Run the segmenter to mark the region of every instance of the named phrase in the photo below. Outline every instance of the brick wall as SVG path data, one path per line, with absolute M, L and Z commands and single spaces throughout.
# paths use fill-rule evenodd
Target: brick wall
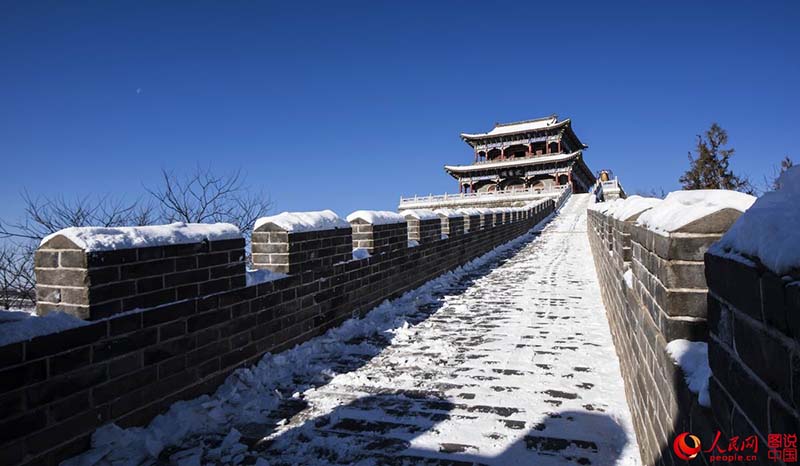
M 279 352 L 321 334 L 355 315 L 362 315 L 386 299 L 394 298 L 528 231 L 555 209 L 554 201 L 546 201 L 531 218 L 441 240 L 439 219 L 433 219 L 437 236 L 415 247 L 397 249 L 363 259 L 344 262 L 328 261 L 313 264 L 314 270 L 300 270 L 284 278 L 251 286 L 229 279 L 228 289 L 156 307 L 99 320 L 82 327 L 0 347 L 0 465 L 55 464 L 88 448 L 93 429 L 112 421 L 123 427 L 144 425 L 174 402 L 212 391 L 236 368 L 256 363 L 266 352 Z M 341 238 L 342 231 L 303 236 L 304 248 L 328 248 L 326 238 Z M 199 258 L 217 253 L 212 244 L 207 251 L 193 251 L 198 269 L 202 269 Z M 156 259 L 138 255 L 124 266 L 136 265 Z M 273 241 L 253 241 L 256 245 L 282 244 L 283 236 Z M 45 286 L 62 287 L 56 279 Z M 242 246 L 238 241 L 229 252 Z M 92 309 L 91 292 L 87 306 Z
M 779 277 L 756 262 L 716 252 L 705 255 L 706 273 L 709 289 L 708 310 L 710 335 L 709 342 L 709 356 L 712 372 L 710 391 L 714 414 L 722 431 L 728 436 L 757 434 L 765 450 L 767 437 L 769 433 L 786 434 L 797 433 L 800 429 L 800 343 L 800 274 Z
M 471 215 L 464 215 L 464 224 L 465 232 L 468 232 L 480 230 L 482 227 L 482 214 L 473 214 Z
M 726 223 L 710 216 L 707 223 L 700 221 L 692 226 L 692 231 L 656 232 L 634 223 L 641 211 L 621 220 L 596 210 L 588 210 L 588 232 L 602 296 L 619 360 L 627 398 L 632 415 L 643 464 L 648 465 L 669 465 L 686 464 L 673 455 L 672 446 L 675 436 L 683 432 L 690 432 L 709 443 L 719 427 L 712 409 L 699 405 L 698 396 L 688 389 L 682 369 L 674 363 L 666 350 L 667 343 L 673 339 L 708 340 L 705 271 L 702 259 L 705 249 L 720 236 L 719 230 L 729 227 L 735 217 Z M 693 463 L 708 464 L 708 459 L 702 454 Z
M 351 227 L 317 231 L 290 232 L 277 225 L 271 223 L 267 223 L 256 228 L 253 232 L 251 240 L 253 263 L 255 268 L 266 269 L 276 272 L 293 274 L 312 270 L 317 271 L 328 268 L 334 264 L 352 259 L 353 242 L 352 237 L 352 231 Z
M 407 247 L 408 235 L 408 224 L 404 221 L 399 223 L 377 224 L 374 225 L 363 219 L 359 218 L 351 220 L 353 245 L 353 249 L 363 249 L 367 251 L 371 254 L 379 254 L 393 250 Z
M 407 226 L 408 230 L 408 240 L 416 241 L 423 245 L 441 239 L 442 227 L 439 217 L 423 219 L 417 218 L 412 215 L 406 215 Z
M 450 213 L 448 214 L 439 214 L 441 222 L 441 234 L 450 236 L 454 236 L 464 234 L 465 230 L 465 219 L 462 214 L 454 213 Z
M 166 246 L 146 247 L 106 251 L 85 251 L 63 236 L 56 236 L 41 246 L 35 254 L 35 271 L 37 282 L 37 313 L 42 316 L 54 309 L 59 309 L 86 320 L 95 320 L 134 309 L 151 307 L 243 286 L 245 282 L 244 239 L 212 241 Z

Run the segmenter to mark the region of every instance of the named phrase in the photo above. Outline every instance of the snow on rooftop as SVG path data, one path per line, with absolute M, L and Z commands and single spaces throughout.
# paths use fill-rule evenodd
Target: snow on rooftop
M 56 237 L 64 237 L 85 251 L 102 251 L 200 242 L 206 239 L 210 241 L 243 238 L 237 226 L 226 223 L 203 224 L 179 222 L 165 225 L 129 227 L 72 227 L 60 230 L 44 238 L 39 245 L 43 245 Z
M 462 133 L 461 137 L 468 138 L 476 138 L 501 135 L 540 129 L 549 127 L 555 125 L 557 122 L 557 116 L 553 115 L 548 117 L 519 122 L 502 124 L 497 124 L 493 129 L 486 133 Z
M 348 222 L 352 222 L 358 219 L 362 220 L 370 224 L 376 225 L 402 223 L 405 223 L 405 217 L 402 215 L 395 212 L 389 211 L 358 210 L 350 214 L 346 218 Z
M 639 195 L 633 195 L 623 200 L 614 206 L 612 215 L 614 219 L 625 221 L 633 219 L 645 211 L 654 207 L 661 203 L 662 199 L 637 196 Z
M 488 162 L 466 165 L 445 165 L 445 169 L 454 172 L 464 172 L 482 170 L 499 167 L 512 167 L 530 165 L 538 165 L 543 163 L 569 160 L 581 154 L 581 150 L 566 154 L 543 155 L 529 158 L 516 159 L 494 162 Z
M 660 203 L 639 216 L 637 223 L 653 230 L 668 232 L 674 232 L 694 222 L 717 212 L 728 209 L 744 212 L 755 202 L 756 198 L 750 195 L 734 191 L 724 190 L 692 190 L 688 191 L 676 191 L 671 193 Z
M 255 223 L 254 230 L 258 230 L 261 227 L 270 224 L 275 226 L 287 232 L 292 233 L 327 230 L 341 228 L 350 228 L 350 224 L 331 210 L 325 210 L 321 211 L 301 212 L 285 212 L 272 216 L 259 218 Z
M 720 241 L 713 245 L 710 251 L 719 255 L 727 250 L 736 252 L 760 260 L 763 265 L 778 275 L 783 275 L 800 268 L 800 166 L 796 166 L 783 173 L 779 179 L 780 189 L 765 194 L 759 198 L 755 202 L 744 214 L 740 216 Z
M 689 388 L 693 393 L 698 394 L 698 402 L 701 406 L 710 407 L 709 384 L 709 380 L 711 372 L 708 359 L 708 345 L 704 342 L 696 342 L 680 339 L 671 341 L 667 344 L 666 348 L 671 357 L 681 368 L 684 373 L 684 378 Z
M 402 214 L 406 219 L 411 218 L 422 220 L 437 219 L 439 218 L 438 214 L 433 211 L 429 210 L 421 209 L 415 209 L 411 210 L 404 210 Z

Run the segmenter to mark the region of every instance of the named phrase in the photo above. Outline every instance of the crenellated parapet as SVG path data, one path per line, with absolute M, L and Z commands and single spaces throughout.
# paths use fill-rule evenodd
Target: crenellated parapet
M 441 235 L 454 236 L 464 234 L 465 230 L 465 220 L 463 214 L 455 210 L 449 209 L 439 209 L 435 211 L 441 222 Z
M 441 239 L 442 229 L 442 223 L 439 215 L 432 211 L 426 210 L 410 210 L 402 213 L 408 224 L 408 234 L 409 241 L 414 241 L 420 244 L 428 244 Z
M 256 221 L 252 237 L 253 264 L 255 268 L 269 270 L 273 272 L 295 274 L 304 271 L 319 271 L 330 268 L 334 264 L 352 260 L 352 229 L 349 223 L 330 210 L 325 211 L 293 213 L 286 212 L 273 216 L 260 218 Z
M 364 250 L 370 254 L 377 254 L 406 248 L 408 241 L 408 224 L 405 217 L 397 213 L 385 211 L 372 211 L 360 210 L 348 215 L 347 220 L 351 225 L 353 233 L 353 250 Z
M 35 272 L 37 280 L 37 313 L 42 316 L 54 310 L 60 310 L 86 320 L 95 320 L 137 309 L 142 309 L 238 288 L 245 286 L 245 241 L 235 226 L 227 224 L 191 224 L 177 223 L 172 225 L 115 228 L 67 228 L 44 239 L 35 254 Z
M 56 464 L 89 448 L 93 430 L 111 421 L 122 428 L 146 424 L 178 400 L 191 399 L 214 390 L 236 369 L 256 364 L 265 354 L 283 351 L 321 334 L 351 318 L 361 316 L 385 300 L 395 298 L 526 233 L 554 212 L 556 204 L 550 200 L 524 207 L 526 214 L 495 224 L 501 212 L 448 216 L 448 234 L 443 238 L 442 219 L 434 212 L 396 213 L 357 211 L 345 220 L 330 211 L 285 213 L 257 220 L 251 239 L 253 270 L 246 270 L 245 240 L 235 226 L 223 224 L 209 225 L 178 224 L 147 227 L 65 229 L 45 239 L 36 255 L 38 310 L 42 315 L 61 310 L 79 319 L 69 319 L 74 328 L 0 346 L 0 401 L 0 425 L 7 427 L 0 438 L 1 464 Z M 467 217 L 475 228 L 464 229 Z
M 686 371 L 702 369 L 704 355 L 713 313 L 708 305 L 707 266 L 703 255 L 756 200 L 751 196 L 727 191 L 686 191 L 672 193 L 664 200 L 633 196 L 629 198 L 596 204 L 588 210 L 588 233 L 602 295 L 619 360 L 643 461 L 646 466 L 673 462 L 672 443 L 678 433 L 689 432 L 710 443 L 719 428 L 718 417 L 708 385 L 691 387 L 685 380 L 698 375 Z M 698 362 L 693 366 L 678 366 L 675 361 L 688 358 Z M 692 348 L 694 352 L 688 357 L 680 348 Z M 731 386 L 730 390 L 738 391 L 743 388 Z

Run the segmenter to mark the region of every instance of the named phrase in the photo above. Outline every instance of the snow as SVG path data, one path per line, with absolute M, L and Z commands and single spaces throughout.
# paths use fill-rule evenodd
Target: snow
M 251 286 L 267 282 L 276 280 L 287 277 L 289 275 L 282 273 L 274 272 L 269 270 L 263 269 L 248 269 L 246 273 L 246 285 Z
M 352 213 L 346 217 L 348 222 L 352 222 L 358 219 L 362 220 L 370 224 L 377 225 L 401 223 L 405 223 L 406 221 L 404 216 L 395 212 L 387 211 L 380 211 L 360 210 Z
M 206 239 L 210 241 L 233 239 L 241 239 L 242 235 L 237 227 L 231 224 L 225 223 L 206 224 L 177 222 L 172 224 L 162 225 L 131 227 L 72 227 L 60 230 L 44 238 L 39 245 L 43 245 L 57 236 L 65 237 L 78 247 L 86 251 L 100 251 L 192 243 L 200 242 Z
M 370 257 L 371 255 L 368 250 L 369 249 L 363 248 L 357 248 L 353 249 L 353 259 L 356 260 L 364 259 Z
M 629 269 L 623 273 L 623 279 L 628 288 L 633 288 L 633 274 L 632 269 Z
M 698 394 L 698 400 L 699 404 L 706 407 L 710 407 L 709 384 L 709 379 L 711 375 L 711 371 L 708 360 L 708 344 L 705 342 L 695 342 L 687 340 L 679 339 L 668 343 L 666 349 L 670 356 L 681 368 L 684 373 L 685 380 L 689 388 L 693 393 Z
M 480 138 L 490 136 L 495 136 L 533 130 L 545 128 L 553 125 L 557 123 L 557 117 L 555 116 L 546 117 L 517 123 L 498 124 L 491 130 L 487 133 L 463 133 L 460 135 L 464 138 Z
M 257 230 L 264 225 L 271 224 L 287 232 L 292 233 L 327 230 L 342 228 L 350 228 L 350 224 L 331 210 L 324 210 L 322 211 L 300 212 L 283 212 L 277 215 L 259 218 L 255 223 L 254 230 Z
M 530 237 L 525 235 L 508 243 L 391 301 L 386 301 L 371 311 L 362 319 L 352 319 L 320 336 L 279 354 L 266 354 L 257 365 L 236 370 L 212 395 L 204 395 L 192 400 L 175 402 L 167 412 L 156 417 L 148 426 L 123 429 L 112 423 L 97 429 L 92 438 L 92 449 L 63 463 L 67 466 L 85 466 L 110 463 L 118 461 L 122 464 L 133 465 L 154 460 L 166 446 L 180 445 L 188 436 L 199 434 L 230 434 L 232 423 L 261 422 L 281 403 L 282 395 L 276 389 L 283 385 L 291 385 L 293 380 L 303 375 L 310 377 L 314 374 L 335 374 L 334 362 L 352 350 L 345 342 L 361 337 L 389 332 L 403 324 L 405 315 L 415 310 L 415 303 L 434 301 L 432 294 L 444 285 L 454 281 Z M 331 367 L 315 365 L 314 357 L 324 353 Z M 231 443 L 229 450 L 239 448 L 237 443 Z M 217 457 L 226 452 L 219 451 Z
M 616 205 L 624 201 L 623 199 L 614 199 L 614 200 L 597 203 L 590 203 L 587 208 L 588 210 L 592 210 L 602 214 L 611 215 L 609 214 L 613 212 Z
M 755 202 L 756 198 L 747 194 L 726 190 L 693 190 L 689 191 L 676 191 L 671 193 L 660 203 L 651 209 L 645 212 L 637 219 L 637 223 L 655 231 L 673 232 L 700 219 L 724 209 L 732 209 L 744 212 Z
M 463 208 L 456 210 L 461 214 L 467 216 L 476 216 L 481 215 L 487 211 L 487 209 L 471 208 Z
M 414 209 L 412 210 L 405 210 L 402 214 L 406 219 L 411 218 L 415 219 L 422 220 L 438 219 L 440 217 L 434 211 L 423 209 Z
M 6 310 L 0 311 L 0 346 L 27 340 L 39 336 L 62 331 L 89 324 L 90 323 L 63 312 L 53 312 L 41 317 L 35 315 L 32 310 L 27 309 L 23 310 Z
M 287 464 L 376 464 L 380 459 L 356 455 L 364 452 L 359 441 L 378 444 L 387 439 L 401 440 L 408 452 L 458 460 L 460 455 L 444 456 L 440 449 L 441 442 L 468 443 L 480 448 L 478 457 L 467 451 L 465 460 L 494 465 L 523 464 L 562 464 L 573 451 L 541 452 L 524 447 L 526 434 L 596 442 L 599 451 L 576 451 L 591 458 L 592 464 L 639 465 L 637 446 L 617 361 L 602 306 L 586 235 L 584 198 L 576 196 L 540 235 L 527 234 L 394 300 L 384 302 L 361 319 L 349 319 L 343 325 L 280 354 L 267 354 L 254 366 L 238 369 L 213 394 L 177 403 L 145 427 L 120 428 L 111 423 L 95 431 L 90 451 L 64 462 L 67 466 L 101 464 L 151 464 L 168 449 L 171 464 L 266 464 L 274 457 Z M 409 438 L 403 430 L 358 432 L 336 431 L 326 438 L 325 415 L 332 421 L 354 419 L 398 422 L 420 430 Z M 269 426 L 268 432 L 246 437 L 265 440 L 262 458 L 245 457 L 245 426 Z M 359 410 L 356 403 L 377 399 L 386 403 L 399 399 L 409 411 L 390 414 L 379 404 Z M 427 416 L 415 414 L 430 397 L 455 411 L 445 416 L 439 408 L 427 408 Z M 287 401 L 300 400 L 302 412 L 283 418 Z M 594 356 L 591 371 L 585 371 L 585 347 L 590 346 Z M 489 407 L 506 407 L 514 414 L 497 415 L 484 410 Z M 506 428 L 504 422 L 511 419 L 524 423 L 525 429 Z M 577 398 L 558 398 L 558 393 L 577 393 Z M 406 397 L 402 394 L 425 394 L 425 399 Z M 466 392 L 476 397 L 473 401 L 458 396 Z M 487 437 L 486 432 L 502 432 L 503 436 Z
M 449 171 L 458 173 L 463 172 L 477 171 L 499 167 L 513 167 L 529 165 L 538 165 L 544 163 L 564 161 L 573 159 L 580 155 L 582 151 L 577 151 L 570 153 L 538 156 L 534 158 L 511 159 L 509 160 L 476 164 L 468 165 L 445 165 L 445 169 Z
M 764 194 L 741 216 L 737 220 L 719 242 L 712 246 L 711 250 L 714 254 L 722 255 L 729 250 L 753 258 L 758 258 L 762 264 L 779 276 L 800 268 L 800 166 L 795 166 L 783 173 L 779 179 L 780 189 Z
M 654 207 L 660 204 L 663 200 L 656 198 L 651 198 L 633 195 L 616 204 L 614 207 L 612 217 L 618 220 L 625 221 L 631 220 L 645 211 Z
M 433 211 L 441 218 L 442 217 L 452 218 L 459 217 L 463 217 L 463 213 L 457 210 L 445 208 L 440 208 Z

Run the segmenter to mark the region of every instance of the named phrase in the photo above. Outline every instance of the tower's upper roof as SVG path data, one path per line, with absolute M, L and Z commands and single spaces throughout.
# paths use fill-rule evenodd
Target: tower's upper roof
M 569 119 L 559 122 L 556 114 L 551 116 L 535 119 L 509 123 L 496 123 L 494 128 L 488 132 L 484 133 L 462 133 L 461 136 L 464 139 L 481 139 L 485 138 L 518 133 L 522 133 L 535 130 L 561 126 L 569 122 Z
M 543 130 L 556 130 L 565 132 L 568 138 L 574 141 L 578 148 L 588 148 L 575 134 L 571 126 L 571 120 L 567 119 L 559 121 L 557 115 L 551 115 L 551 116 L 535 119 L 509 123 L 496 123 L 493 129 L 485 133 L 462 133 L 460 136 L 466 143 L 473 147 L 487 143 L 498 142 L 513 141 L 516 139 L 524 139 L 526 134 Z

